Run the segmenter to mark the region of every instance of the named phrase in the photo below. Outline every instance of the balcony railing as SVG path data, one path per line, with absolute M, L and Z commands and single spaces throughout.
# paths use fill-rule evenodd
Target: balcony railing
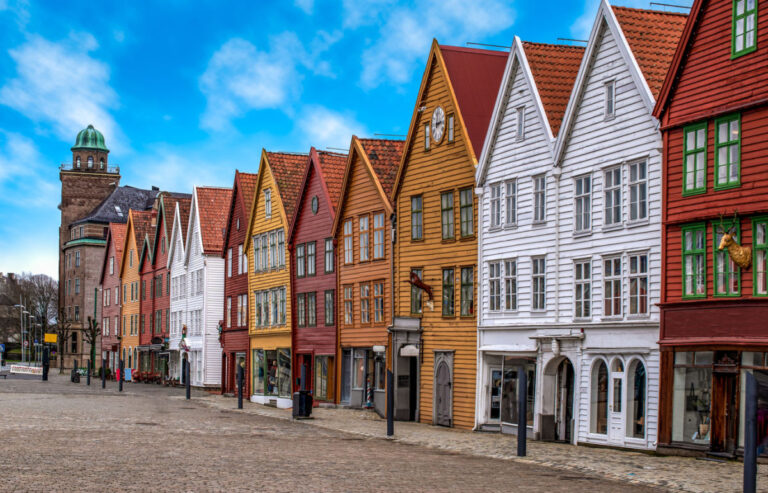
M 120 170 L 119 166 L 107 166 L 101 169 L 99 164 L 94 164 L 93 168 L 88 168 L 87 165 L 81 165 L 79 168 L 72 163 L 64 163 L 60 165 L 60 171 L 76 171 L 93 172 L 97 172 L 113 174 L 119 174 Z

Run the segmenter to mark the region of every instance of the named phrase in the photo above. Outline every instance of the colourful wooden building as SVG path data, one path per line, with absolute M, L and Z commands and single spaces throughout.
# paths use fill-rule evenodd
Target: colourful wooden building
M 291 407 L 291 360 L 291 281 L 286 249 L 286 232 L 294 212 L 296 200 L 308 160 L 306 154 L 275 153 L 262 150 L 256 189 L 250 211 L 245 247 L 249 260 L 248 281 L 249 293 L 253 296 L 250 309 L 249 330 L 251 356 L 252 402 L 273 403 L 280 407 Z
M 237 367 L 241 364 L 245 364 L 244 395 L 250 395 L 250 369 L 248 323 L 248 259 L 245 247 L 250 209 L 253 200 L 258 174 L 236 172 L 233 186 L 232 200 L 229 208 L 225 238 L 224 256 L 226 263 L 224 285 L 225 292 L 224 313 L 224 325 L 222 329 L 221 342 L 223 352 L 222 365 L 222 393 L 233 393 L 237 391 L 236 383 Z
M 304 389 L 312 391 L 315 404 L 320 401 L 335 402 L 336 322 L 335 310 L 336 288 L 336 262 L 332 228 L 341 188 L 347 155 L 317 150 L 313 147 L 310 151 L 308 164 L 305 171 L 288 235 L 288 242 L 291 261 L 291 283 L 292 339 L 294 378 L 294 392 L 301 389 L 300 377 L 305 377 Z
M 105 253 L 99 281 L 102 294 L 102 317 L 101 324 L 102 332 L 101 345 L 102 359 L 106 361 L 105 367 L 110 369 L 112 375 L 118 365 L 120 346 L 121 314 L 121 290 L 120 269 L 127 225 L 122 223 L 110 223 L 106 238 Z
M 768 3 L 745 0 L 712 2 L 695 1 L 653 114 L 660 120 L 663 134 L 663 196 L 661 328 L 661 372 L 659 450 L 684 449 L 731 457 L 743 450 L 745 374 L 768 371 L 768 332 L 764 329 L 768 313 L 768 205 L 764 199 L 768 194 L 768 142 L 764 137 L 768 123 L 768 22 Z
M 474 174 L 507 60 L 507 52 L 443 46 L 433 41 L 417 98 L 404 151 L 392 195 L 397 217 L 397 237 L 394 254 L 395 315 L 392 330 L 393 367 L 397 384 L 395 404 L 397 416 L 412 416 L 422 422 L 465 428 L 474 427 L 475 380 L 477 359 L 476 326 L 477 202 L 474 191 Z
M 382 415 L 385 409 L 385 388 L 386 350 L 389 346 L 387 329 L 392 321 L 392 237 L 391 218 L 394 211 L 389 198 L 404 144 L 402 140 L 363 139 L 353 136 L 351 142 L 336 215 L 332 231 L 336 250 L 337 288 L 337 319 L 338 343 L 336 369 L 336 401 L 353 407 L 372 406 Z
M 154 274 L 155 268 L 153 258 L 155 234 L 158 221 L 158 210 L 156 206 L 152 210 L 150 227 L 145 236 L 137 240 L 139 248 L 140 298 L 139 331 L 139 343 L 136 348 L 138 360 L 137 369 L 138 369 L 137 380 L 145 380 L 153 371 L 153 361 L 149 350 L 154 330 Z

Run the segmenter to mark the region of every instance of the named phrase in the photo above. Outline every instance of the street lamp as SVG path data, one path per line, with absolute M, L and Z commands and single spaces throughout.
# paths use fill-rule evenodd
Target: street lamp
M 13 306 L 20 309 L 20 319 L 21 339 L 21 343 L 22 363 L 26 362 L 25 361 L 25 350 L 24 346 L 25 338 L 25 332 L 24 315 L 29 313 L 24 305 L 20 303 Z

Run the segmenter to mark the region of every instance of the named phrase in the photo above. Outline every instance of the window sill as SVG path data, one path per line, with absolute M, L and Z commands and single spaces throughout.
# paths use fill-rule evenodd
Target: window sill
M 606 114 L 604 117 L 604 121 L 607 122 L 608 122 L 612 121 L 616 119 L 616 115 L 615 112 L 611 114 Z
M 547 221 L 534 221 L 531 223 L 531 227 L 533 228 L 546 226 L 547 225 Z
M 626 225 L 628 229 L 629 228 L 637 227 L 642 226 L 646 226 L 650 223 L 650 219 L 651 218 L 647 217 L 645 218 L 636 220 L 628 221 Z
M 531 310 L 530 313 L 531 316 L 544 316 L 548 315 L 548 311 L 546 310 L 537 309 L 535 310 Z
M 650 313 L 647 313 L 643 314 L 630 314 L 626 316 L 627 321 L 639 321 L 646 320 L 650 319 Z
M 451 238 L 442 238 L 440 242 L 446 244 L 455 243 L 456 239 L 455 237 Z
M 582 231 L 574 232 L 572 235 L 573 238 L 580 238 L 587 237 L 592 235 L 592 230 L 586 230 Z
M 604 316 L 606 317 L 602 317 L 599 319 L 603 322 L 612 322 L 623 321 L 625 317 L 621 316 Z
M 718 191 L 729 190 L 741 187 L 741 185 L 740 181 L 737 183 L 731 183 L 720 185 L 715 185 L 713 188 L 714 191 Z
M 509 230 L 517 229 L 517 225 L 518 226 L 516 222 L 512 223 L 506 223 L 503 227 L 502 229 Z
M 706 192 L 706 188 L 702 188 L 704 189 L 700 189 L 688 190 L 689 191 L 684 190 L 682 193 L 682 197 L 687 197 L 705 194 Z
M 495 232 L 500 231 L 504 228 L 500 225 L 496 225 L 498 226 L 494 226 L 490 227 L 488 231 L 491 232 Z
M 592 317 L 573 317 L 573 319 L 572 319 L 574 323 L 589 323 L 593 322 Z
M 612 224 L 604 226 L 603 225 L 602 231 L 605 232 L 611 232 L 623 229 L 625 224 L 621 223 L 616 223 L 618 224 Z
M 460 237 L 459 241 L 471 241 L 476 240 L 476 237 L 473 233 L 472 235 L 464 236 Z

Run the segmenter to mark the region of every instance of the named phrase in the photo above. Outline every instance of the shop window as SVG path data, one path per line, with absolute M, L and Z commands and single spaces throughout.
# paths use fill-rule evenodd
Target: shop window
M 674 373 L 672 427 L 672 441 L 703 445 L 710 445 L 710 432 L 711 396 L 713 351 L 703 352 L 676 352 L 674 358 Z
M 328 393 L 329 381 L 328 377 L 329 361 L 332 358 L 328 356 L 315 356 L 315 365 L 314 374 L 315 378 L 314 387 L 314 399 L 321 400 L 328 400 Z
M 260 349 L 254 349 L 252 352 L 252 392 L 255 394 L 263 394 L 265 391 L 265 358 L 264 351 Z
M 503 359 L 502 373 L 501 406 L 501 422 L 516 425 L 518 421 L 519 376 L 521 369 L 527 373 L 527 386 L 526 390 L 527 402 L 527 411 L 526 418 L 527 426 L 533 426 L 533 422 L 535 401 L 535 359 L 518 359 L 508 356 Z
M 291 349 L 277 349 L 278 363 L 278 395 L 282 397 L 290 397 L 291 393 Z
M 355 349 L 353 355 L 353 389 L 363 389 L 365 385 L 366 369 L 366 349 Z
M 647 380 L 645 368 L 642 362 L 638 360 L 634 360 L 628 367 L 627 378 L 627 425 L 626 434 L 628 437 L 641 439 L 645 438 L 646 414 L 646 398 Z
M 591 381 L 590 416 L 590 432 L 597 434 L 607 434 L 608 416 L 608 369 L 606 363 L 601 360 L 593 367 Z

